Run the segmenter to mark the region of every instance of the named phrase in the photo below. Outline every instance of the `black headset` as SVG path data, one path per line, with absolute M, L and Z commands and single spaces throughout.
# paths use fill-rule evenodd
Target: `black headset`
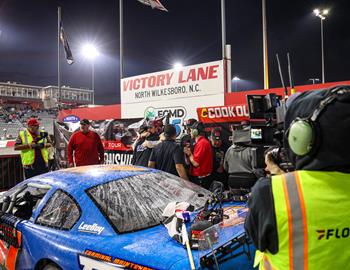
M 313 155 L 317 150 L 321 135 L 321 131 L 317 121 L 322 112 L 324 111 L 327 106 L 337 100 L 338 97 L 343 94 L 350 93 L 350 86 L 338 86 L 330 89 L 325 98 L 321 100 L 317 107 L 312 112 L 308 117 L 304 118 L 296 118 L 290 125 L 286 132 L 290 149 L 298 156 Z
M 201 122 L 195 122 L 191 128 L 191 133 L 193 137 L 197 137 L 202 133 L 204 132 L 205 128 L 203 123 Z

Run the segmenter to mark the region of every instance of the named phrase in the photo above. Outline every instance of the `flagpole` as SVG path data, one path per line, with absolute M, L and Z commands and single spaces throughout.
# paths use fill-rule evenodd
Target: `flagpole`
M 262 15 L 263 35 L 263 59 L 264 79 L 264 89 L 269 89 L 269 81 L 268 62 L 268 56 L 267 31 L 266 12 L 266 0 L 262 0 Z
M 60 31 L 61 13 L 61 9 L 62 8 L 58 7 L 58 20 L 57 25 L 58 29 L 57 34 L 57 71 L 57 76 L 58 94 L 58 107 L 60 110 L 61 98 L 61 91 L 60 68 Z
M 222 38 L 222 59 L 225 59 L 225 54 L 226 36 L 225 18 L 225 0 L 221 0 L 221 16 Z
M 120 22 L 119 21 L 120 28 L 120 81 L 123 77 L 123 0 L 119 0 L 119 10 L 120 16 L 119 14 Z

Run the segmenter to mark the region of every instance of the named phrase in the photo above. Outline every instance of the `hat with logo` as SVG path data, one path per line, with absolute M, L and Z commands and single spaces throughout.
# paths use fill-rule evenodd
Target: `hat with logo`
M 27 120 L 27 125 L 30 126 L 39 126 L 40 125 L 39 121 L 35 118 L 31 118 Z
M 214 128 L 211 133 L 211 137 L 215 140 L 221 140 L 221 132 L 220 128 Z
M 90 121 L 87 119 L 82 119 L 80 122 L 81 125 L 90 125 Z

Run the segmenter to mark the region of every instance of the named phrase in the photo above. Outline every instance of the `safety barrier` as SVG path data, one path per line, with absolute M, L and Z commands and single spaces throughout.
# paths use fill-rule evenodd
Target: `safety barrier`
M 21 164 L 20 156 L 18 155 L 1 155 L 0 158 L 0 190 L 6 190 L 14 186 L 24 180 L 23 168 Z

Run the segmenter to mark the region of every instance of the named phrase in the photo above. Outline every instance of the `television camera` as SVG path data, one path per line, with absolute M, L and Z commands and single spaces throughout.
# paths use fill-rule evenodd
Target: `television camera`
M 270 93 L 266 95 L 247 95 L 248 108 L 251 124 L 250 131 L 250 138 L 251 144 L 257 148 L 257 155 L 258 167 L 264 167 L 264 153 L 268 148 L 275 147 L 280 150 L 274 152 L 279 156 L 274 159 L 279 161 L 278 166 L 285 171 L 294 170 L 292 165 L 289 161 L 285 149 L 283 149 L 284 131 L 283 127 L 285 114 L 285 103 L 281 96 L 279 96 L 274 93 Z
M 33 148 L 38 148 L 40 149 L 45 147 L 45 143 L 39 143 L 40 140 L 47 139 L 48 137 L 48 132 L 44 131 L 40 131 L 39 136 L 38 135 L 35 139 L 34 137 L 33 143 L 34 141 L 35 145 Z

